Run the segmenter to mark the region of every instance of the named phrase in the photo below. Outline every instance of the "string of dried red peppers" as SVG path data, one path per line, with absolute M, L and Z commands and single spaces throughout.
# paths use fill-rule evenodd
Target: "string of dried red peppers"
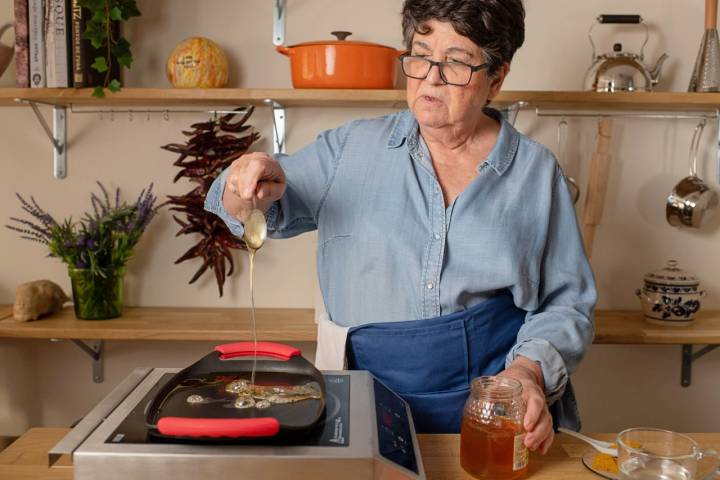
M 236 113 L 226 114 L 215 120 L 191 125 L 192 130 L 181 132 L 189 138 L 185 144 L 167 144 L 161 148 L 180 155 L 173 165 L 181 168 L 173 181 L 185 178 L 197 185 L 192 191 L 180 196 L 168 196 L 171 209 L 184 215 L 184 220 L 173 214 L 174 219 L 181 227 L 176 236 L 187 234 L 200 234 L 201 238 L 196 244 L 175 261 L 175 265 L 194 258 L 201 258 L 203 263 L 188 283 L 193 284 L 208 268 L 214 271 L 221 298 L 226 277 L 232 275 L 234 267 L 231 249 L 248 250 L 242 239 L 234 236 L 220 218 L 204 209 L 205 196 L 216 177 L 236 159 L 245 153 L 254 142 L 260 138 L 259 133 L 252 131 L 252 126 L 245 124 L 255 109 L 251 107 L 247 109 L 237 109 Z M 234 121 L 236 116 L 243 114 L 239 120 Z

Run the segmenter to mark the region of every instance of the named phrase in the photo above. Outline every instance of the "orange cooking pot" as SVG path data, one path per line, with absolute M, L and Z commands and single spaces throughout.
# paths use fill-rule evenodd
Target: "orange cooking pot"
M 394 86 L 397 68 L 397 59 L 404 51 L 373 43 L 345 40 L 351 32 L 332 32 L 338 40 L 309 42 L 287 47 L 281 46 L 276 47 L 277 51 L 290 58 L 293 87 L 298 88 L 355 89 L 392 89 Z

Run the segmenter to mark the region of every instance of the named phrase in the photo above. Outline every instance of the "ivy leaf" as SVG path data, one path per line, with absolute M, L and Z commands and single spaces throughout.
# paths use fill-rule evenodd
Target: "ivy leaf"
M 90 40 L 93 47 L 97 49 L 101 47 L 107 38 L 107 33 L 105 29 L 99 24 L 92 22 L 88 22 L 86 25 L 86 30 L 83 32 L 82 37 L 84 39 Z
M 123 19 L 122 12 L 117 6 L 116 6 L 111 9 L 110 14 L 110 19 L 114 21 L 119 21 Z
M 108 70 L 108 66 L 105 57 L 96 57 L 94 62 L 91 66 L 93 69 L 101 73 L 105 72 Z
M 92 11 L 104 10 L 107 5 L 108 0 L 78 0 L 78 4 L 80 7 L 88 9 Z
M 115 93 L 121 90 L 121 83 L 116 79 L 114 79 L 109 83 L 108 88 L 111 92 Z
M 122 17 L 127 20 L 132 17 L 139 16 L 142 14 L 137 7 L 135 0 L 119 0 L 119 7 L 122 13 Z
M 120 65 L 127 68 L 130 68 L 133 60 L 132 55 L 130 49 L 130 44 L 123 36 L 112 46 L 111 51 L 112 55 L 115 57 Z
M 102 86 L 97 86 L 95 87 L 94 88 L 92 94 L 93 97 L 100 98 L 104 98 L 105 96 L 105 94 Z

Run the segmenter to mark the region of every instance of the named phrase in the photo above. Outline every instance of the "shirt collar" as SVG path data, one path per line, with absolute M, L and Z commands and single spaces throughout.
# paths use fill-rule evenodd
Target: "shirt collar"
M 500 122 L 500 130 L 496 143 L 485 161 L 498 175 L 502 175 L 508 169 L 515 157 L 519 146 L 520 134 L 504 117 L 499 111 L 493 108 L 486 107 L 483 112 Z M 417 146 L 418 136 L 418 124 L 410 110 L 405 110 L 398 116 L 392 128 L 386 148 L 397 148 L 407 141 L 409 147 Z

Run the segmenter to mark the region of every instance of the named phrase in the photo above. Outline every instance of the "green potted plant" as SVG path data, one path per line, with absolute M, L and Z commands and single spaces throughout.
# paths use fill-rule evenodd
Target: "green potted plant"
M 80 221 L 76 222 L 69 218 L 59 222 L 37 204 L 34 198 L 30 196 L 30 202 L 17 193 L 22 209 L 32 217 L 33 221 L 14 217 L 10 219 L 14 224 L 5 226 L 21 234 L 22 238 L 37 242 L 47 246 L 51 256 L 61 259 L 67 266 L 71 280 L 75 314 L 78 319 L 106 319 L 121 316 L 123 301 L 123 282 L 126 265 L 136 245 L 149 223 L 162 205 L 156 205 L 157 198 L 152 191 L 152 184 L 142 192 L 132 205 L 120 201 L 120 190 L 116 189 L 114 203 L 102 183 L 97 182 L 103 195 L 90 194 L 92 212 L 86 212 Z
M 141 14 L 134 0 L 77 0 L 77 5 L 81 8 L 82 16 L 85 21 L 82 36 L 84 40 L 89 41 L 92 48 L 88 53 L 92 58 L 87 59 L 90 64 L 90 68 L 101 75 L 100 84 L 94 86 L 93 96 L 100 98 L 105 97 L 104 88 L 116 93 L 121 89 L 120 72 L 121 68 L 131 68 L 133 59 L 129 41 L 121 33 L 121 23 Z

